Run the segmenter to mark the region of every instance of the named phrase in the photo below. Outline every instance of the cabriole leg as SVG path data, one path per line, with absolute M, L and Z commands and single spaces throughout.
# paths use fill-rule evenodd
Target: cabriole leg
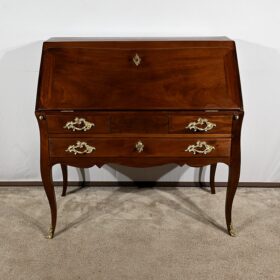
M 61 164 L 62 173 L 63 177 L 63 185 L 62 196 L 65 196 L 66 195 L 67 187 L 67 182 L 68 184 L 67 179 L 68 175 L 67 166 L 68 165 L 65 165 Z
M 57 209 L 55 193 L 54 187 L 52 179 L 52 167 L 48 164 L 41 164 L 41 174 L 44 187 L 49 203 L 50 208 L 51 212 L 51 225 L 48 234 L 45 238 L 51 239 L 53 238 L 56 226 L 57 216 Z
M 235 114 L 233 117 L 232 136 L 231 157 L 229 167 L 229 174 L 227 190 L 226 196 L 225 213 L 228 233 L 232 236 L 236 236 L 233 226 L 232 221 L 232 207 L 233 201 L 237 188 L 239 182 L 240 172 L 241 159 L 240 140 L 241 127 L 243 118 L 243 113 L 241 114 Z
M 225 210 L 227 229 L 230 236 L 236 236 L 232 223 L 232 207 L 233 201 L 237 188 L 239 180 L 240 172 L 240 162 L 233 165 L 232 163 L 229 167 L 229 177 L 227 189 L 226 198 Z
M 215 175 L 216 171 L 217 163 L 215 164 L 211 164 L 210 169 L 210 184 L 211 194 L 215 194 L 216 193 L 215 190 Z
M 83 180 L 81 184 L 81 186 L 82 188 L 86 186 L 86 178 L 85 169 L 84 168 L 80 168 L 80 171 L 82 176 L 82 180 Z

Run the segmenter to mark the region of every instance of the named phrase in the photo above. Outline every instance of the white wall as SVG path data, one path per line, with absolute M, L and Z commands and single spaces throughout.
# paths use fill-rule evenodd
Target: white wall
M 34 112 L 35 98 L 42 41 L 54 36 L 110 36 L 133 37 L 142 36 L 206 36 L 225 35 L 236 40 L 242 84 L 244 104 L 246 112 L 243 129 L 242 142 L 242 164 L 241 181 L 259 181 L 280 182 L 280 110 L 280 92 L 279 88 L 280 74 L 280 5 L 278 0 L 237 0 L 233 1 L 215 0 L 209 1 L 195 0 L 143 0 L 139 1 L 127 0 L 59 0 L 27 0 L 23 1 L 9 0 L 0 0 L 0 130 L 0 180 L 40 180 L 39 165 L 39 134 Z M 116 166 L 106 166 L 101 169 L 93 167 L 87 175 L 92 180 L 114 180 L 147 179 L 192 181 L 197 179 L 198 169 L 170 165 L 143 170 Z M 220 163 L 217 173 L 217 181 L 227 180 L 227 167 Z M 77 180 L 79 171 L 71 167 L 70 180 Z M 54 179 L 61 179 L 60 169 L 54 167 Z

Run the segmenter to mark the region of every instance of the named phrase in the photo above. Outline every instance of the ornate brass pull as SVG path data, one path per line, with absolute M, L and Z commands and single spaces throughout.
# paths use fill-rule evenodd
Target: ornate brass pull
M 94 128 L 95 124 L 85 120 L 84 118 L 79 118 L 77 117 L 73 120 L 75 121 L 71 121 L 67 122 L 64 128 L 68 129 L 72 129 L 73 131 L 77 130 L 78 131 L 85 131 L 90 130 L 93 126 Z M 78 127 L 76 126 L 77 124 L 78 126 Z M 82 125 L 84 126 L 81 126 Z
M 208 144 L 204 141 L 197 141 L 195 145 L 189 145 L 185 152 L 189 152 L 195 154 L 197 153 L 202 154 L 207 154 L 211 152 L 211 151 L 215 149 L 215 147 Z
M 136 53 L 134 57 L 133 56 L 133 61 L 136 66 L 139 66 L 141 62 L 141 60 L 140 56 Z
M 68 148 L 64 151 L 76 154 L 87 154 L 91 153 L 96 150 L 96 148 L 89 145 L 85 142 L 77 141 L 76 145 L 72 145 L 68 146 Z M 77 149 L 85 149 L 81 151 Z
M 186 128 L 187 129 L 195 131 L 205 131 L 205 132 L 210 130 L 217 126 L 215 125 L 217 124 L 208 121 L 208 119 L 204 118 L 197 118 L 199 119 L 195 122 L 190 122 Z M 204 127 L 199 127 L 202 125 L 207 125 Z
M 135 145 L 135 148 L 139 154 L 140 153 L 143 152 L 144 148 L 144 144 L 139 140 Z

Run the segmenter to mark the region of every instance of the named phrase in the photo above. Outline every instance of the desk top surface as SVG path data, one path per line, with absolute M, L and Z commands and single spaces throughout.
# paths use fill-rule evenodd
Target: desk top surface
M 231 39 L 225 36 L 205 37 L 181 37 L 177 36 L 179 37 L 52 37 L 47 40 L 49 42 L 68 42 L 87 41 L 232 41 Z

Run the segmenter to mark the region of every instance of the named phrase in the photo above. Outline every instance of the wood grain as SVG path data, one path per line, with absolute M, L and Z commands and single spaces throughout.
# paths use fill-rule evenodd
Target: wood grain
M 71 108 L 109 110 L 120 109 L 156 109 L 160 110 L 169 109 L 239 109 L 242 103 L 239 89 L 236 85 L 236 75 L 231 75 L 234 79 L 230 79 L 224 67 L 226 57 L 232 73 L 237 71 L 237 66 L 231 49 L 227 47 L 222 47 L 219 41 L 219 47 L 204 48 L 204 42 L 200 42 L 195 48 L 189 48 L 187 40 L 184 45 L 181 41 L 176 48 L 175 42 L 172 46 L 163 48 L 150 43 L 148 47 L 134 47 L 133 43 L 129 46 L 124 47 L 121 43 L 115 42 L 113 48 L 110 42 L 107 47 L 100 48 L 98 43 L 92 42 L 90 47 L 73 47 L 69 43 L 67 47 L 47 48 L 43 54 L 43 61 L 48 59 L 48 63 L 43 63 L 42 67 L 47 67 L 51 78 L 44 82 L 49 84 L 39 88 L 39 91 L 43 90 L 45 94 L 40 94 L 38 109 L 67 109 Z M 137 67 L 133 62 L 133 58 L 136 53 L 141 57 L 141 64 Z
M 121 138 L 108 137 L 104 138 L 49 138 L 50 152 L 50 157 L 76 157 L 80 158 L 91 157 L 147 157 L 199 157 L 197 158 L 206 157 L 229 157 L 230 153 L 230 148 L 231 138 L 221 138 L 215 139 L 211 138 L 207 139 L 193 138 L 189 139 L 163 138 L 147 138 L 143 139 L 139 138 Z M 85 142 L 89 145 L 96 148 L 96 150 L 89 154 L 75 155 L 65 150 L 71 145 L 75 145 L 78 141 Z M 189 145 L 194 145 L 201 140 L 214 147 L 214 150 L 207 154 L 195 154 L 185 151 Z M 135 145 L 140 139 L 143 144 L 145 149 L 141 153 L 137 152 Z M 84 149 L 78 149 L 81 151 Z

